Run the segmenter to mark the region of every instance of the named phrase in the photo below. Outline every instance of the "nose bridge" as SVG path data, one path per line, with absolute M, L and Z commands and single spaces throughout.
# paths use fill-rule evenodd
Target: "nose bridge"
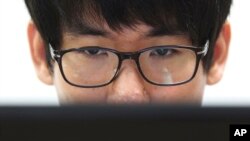
M 121 68 L 117 77 L 112 83 L 109 90 L 108 101 L 110 103 L 142 103 L 149 102 L 149 97 L 144 86 L 144 82 L 137 68 L 132 60 L 126 60 L 125 62 L 125 59 L 129 59 L 133 58 L 133 55 L 124 56 L 126 55 L 124 55 Z
M 120 64 L 121 68 L 122 68 L 124 61 L 128 60 L 132 60 L 130 62 L 132 63 L 133 61 L 136 66 L 135 68 L 136 68 L 138 73 L 139 73 L 138 68 L 139 70 L 139 66 L 138 62 L 139 64 L 138 58 L 139 60 L 139 56 L 140 54 L 136 52 L 123 52 L 125 53 L 120 53 L 118 54 L 120 58 Z M 118 76 L 119 74 L 121 72 L 118 72 Z M 119 67 L 120 70 L 118 71 L 122 71 L 121 70 Z
M 139 53 L 135 52 L 128 52 L 126 53 L 119 53 L 120 59 L 121 57 L 121 62 L 122 62 L 127 59 L 131 59 L 135 61 L 136 63 L 139 56 Z

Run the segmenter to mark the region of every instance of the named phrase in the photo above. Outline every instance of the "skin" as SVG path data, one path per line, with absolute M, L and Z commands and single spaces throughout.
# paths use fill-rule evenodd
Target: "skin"
M 80 88 L 70 85 L 64 81 L 61 74 L 57 62 L 53 65 L 54 72 L 51 76 L 46 64 L 44 45 L 43 41 L 33 22 L 30 22 L 28 26 L 28 35 L 32 59 L 39 79 L 46 84 L 50 85 L 54 85 L 58 93 L 59 99 L 61 104 L 100 103 L 118 103 L 122 104 L 131 103 L 156 103 L 179 104 L 201 104 L 204 90 L 206 84 L 212 85 L 218 82 L 222 77 L 228 53 L 230 39 L 231 35 L 230 30 L 230 25 L 227 21 L 222 28 L 215 44 L 215 52 L 213 58 L 213 62 L 210 69 L 206 74 L 202 66 L 202 62 L 200 62 L 197 73 L 194 79 L 188 83 L 181 85 L 168 87 L 166 86 L 158 86 L 150 84 L 144 80 L 140 74 L 134 61 L 129 59 L 123 61 L 118 77 L 110 84 L 106 86 L 97 88 Z M 62 49 L 66 49 L 84 46 L 100 46 L 114 49 L 123 52 L 131 52 L 140 50 L 147 47 L 161 45 L 191 45 L 190 39 L 183 35 L 164 35 L 153 37 L 146 36 L 152 28 L 143 24 L 141 24 L 136 26 L 136 31 L 128 28 L 123 28 L 121 32 L 114 32 L 105 25 L 104 29 L 108 34 L 108 36 L 92 35 L 81 35 L 73 34 L 67 31 L 63 33 Z

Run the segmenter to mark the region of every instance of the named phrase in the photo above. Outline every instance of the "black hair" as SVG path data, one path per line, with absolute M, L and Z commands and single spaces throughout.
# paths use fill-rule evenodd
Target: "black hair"
M 206 71 L 208 71 L 211 65 L 214 47 L 214 44 L 223 25 L 230 11 L 232 0 L 24 0 L 31 16 L 45 43 L 46 44 L 50 43 L 55 47 L 60 47 L 62 39 L 62 34 L 65 29 L 68 29 L 73 27 L 82 26 L 82 24 L 94 23 L 101 24 L 104 22 L 113 30 L 118 31 L 123 27 L 133 28 L 137 23 L 144 23 L 155 28 L 162 28 L 171 33 L 183 33 L 189 36 L 193 45 L 202 46 L 208 41 L 210 46 L 207 54 L 203 60 L 203 65 Z M 49 66 L 51 60 L 48 47 L 46 45 L 46 56 Z

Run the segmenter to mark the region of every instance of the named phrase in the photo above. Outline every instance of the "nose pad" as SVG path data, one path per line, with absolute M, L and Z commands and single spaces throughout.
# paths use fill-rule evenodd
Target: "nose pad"
M 124 60 L 120 69 L 117 75 L 115 80 L 111 83 L 108 96 L 107 97 L 107 102 L 110 103 L 148 103 L 150 100 L 148 95 L 144 86 L 144 82 L 142 76 L 141 76 L 134 60 L 130 59 L 126 60 Z

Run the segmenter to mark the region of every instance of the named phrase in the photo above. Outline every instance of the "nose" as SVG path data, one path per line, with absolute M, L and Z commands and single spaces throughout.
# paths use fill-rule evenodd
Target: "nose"
M 146 90 L 144 85 L 144 81 L 138 70 L 134 61 L 129 59 L 130 60 L 124 60 L 120 69 L 117 77 L 112 83 L 110 86 L 109 93 L 107 97 L 107 101 L 108 103 L 125 104 L 129 104 L 129 103 L 133 104 L 148 103 L 150 100 L 149 96 Z

